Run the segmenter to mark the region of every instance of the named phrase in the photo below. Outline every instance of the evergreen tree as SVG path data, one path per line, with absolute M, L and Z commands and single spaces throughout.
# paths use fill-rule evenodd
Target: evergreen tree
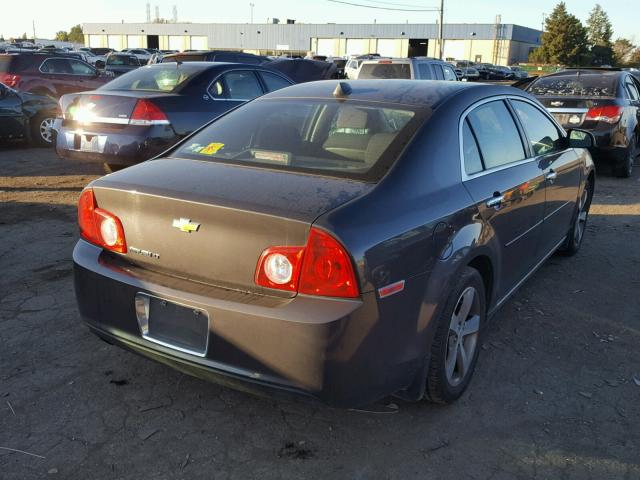
M 559 2 L 546 20 L 545 25 L 545 31 L 542 35 L 540 51 L 534 51 L 534 57 L 546 63 L 558 64 L 573 66 L 584 64 L 589 52 L 588 46 L 587 31 L 578 18 L 568 12 L 564 2 Z
M 28 38 L 26 32 L 21 36 L 21 40 L 27 40 Z
M 607 14 L 599 4 L 596 4 L 591 12 L 587 22 L 587 28 L 588 38 L 591 50 L 591 58 L 592 64 L 597 65 L 609 64 L 613 63 L 613 59 L 614 55 L 612 41 L 611 41 L 613 33 L 612 25 Z
M 617 64 L 624 64 L 628 63 L 631 59 L 637 47 L 628 39 L 624 38 L 617 38 L 613 44 L 614 59 Z

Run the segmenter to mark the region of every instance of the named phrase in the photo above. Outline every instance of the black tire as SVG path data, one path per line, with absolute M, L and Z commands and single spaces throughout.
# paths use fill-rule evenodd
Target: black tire
M 636 142 L 632 141 L 629 146 L 626 153 L 624 160 L 620 163 L 616 165 L 615 169 L 615 173 L 617 177 L 623 178 L 627 178 L 631 177 L 635 160 L 636 146 Z
M 479 272 L 472 267 L 465 267 L 454 284 L 437 320 L 437 330 L 431 348 L 431 357 L 428 371 L 425 398 L 434 403 L 448 404 L 454 402 L 462 395 L 469 384 L 475 368 L 482 341 L 484 328 L 486 321 L 486 298 L 484 282 Z M 470 289 L 474 291 L 473 303 L 471 307 L 458 330 L 454 330 L 454 325 L 460 325 L 456 318 L 460 318 L 464 300 Z M 459 346 L 463 346 L 462 350 L 469 350 L 472 342 L 474 347 L 469 359 L 468 353 L 464 356 L 467 360 L 466 368 L 462 368 L 462 363 Z M 476 331 L 465 334 L 466 325 L 470 326 L 469 330 Z M 453 368 L 449 368 L 452 364 L 446 360 L 453 358 Z
M 51 129 L 55 120 L 54 116 L 50 114 L 42 114 L 34 116 L 30 121 L 30 136 L 31 144 L 36 147 L 49 147 L 53 146 L 53 132 Z
M 563 245 L 558 249 L 558 253 L 565 256 L 573 256 L 578 252 L 582 243 L 586 229 L 589 210 L 591 203 L 594 189 L 593 181 L 589 178 L 578 200 L 573 222 Z
M 108 174 L 124 169 L 127 166 L 122 165 L 106 163 L 103 163 L 103 168 L 105 173 Z

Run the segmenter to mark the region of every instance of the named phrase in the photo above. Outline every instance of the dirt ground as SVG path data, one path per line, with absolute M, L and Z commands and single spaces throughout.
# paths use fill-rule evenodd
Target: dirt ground
M 552 257 L 493 319 L 472 385 L 457 404 L 446 407 L 397 401 L 397 413 L 366 413 L 333 409 L 303 400 L 278 400 L 256 397 L 209 384 L 99 341 L 80 322 L 73 294 L 71 252 L 76 239 L 75 204 L 82 187 L 101 172 L 97 167 L 58 160 L 51 150 L 0 147 L 0 479 L 278 479 L 284 478 L 359 479 L 640 479 L 640 384 L 640 326 L 640 169 L 627 181 L 599 174 L 587 235 L 580 254 L 572 258 Z

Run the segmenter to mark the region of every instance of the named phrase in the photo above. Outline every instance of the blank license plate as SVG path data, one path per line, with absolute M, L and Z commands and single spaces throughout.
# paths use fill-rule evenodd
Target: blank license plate
M 189 353 L 204 356 L 207 349 L 209 329 L 209 319 L 206 312 L 197 308 L 178 304 L 156 297 L 139 293 L 136 302 L 145 301 L 147 304 L 147 325 L 142 329 L 143 337 L 151 341 Z
M 75 144 L 80 147 L 78 149 L 81 151 L 97 153 L 103 153 L 107 137 L 103 135 L 94 135 L 76 134 Z

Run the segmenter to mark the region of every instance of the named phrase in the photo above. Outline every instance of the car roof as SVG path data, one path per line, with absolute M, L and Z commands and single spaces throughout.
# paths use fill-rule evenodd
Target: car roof
M 345 98 L 350 100 L 394 104 L 402 104 L 423 107 L 434 108 L 448 98 L 460 92 L 483 89 L 490 90 L 494 96 L 508 94 L 530 97 L 520 90 L 514 89 L 510 87 L 478 83 L 423 80 L 385 79 L 368 79 L 366 80 L 328 80 L 309 82 L 294 85 L 265 95 L 259 99 L 289 98 L 336 99 L 334 92 L 338 84 L 342 84 L 343 91 L 350 88 L 352 92 L 339 98 Z

